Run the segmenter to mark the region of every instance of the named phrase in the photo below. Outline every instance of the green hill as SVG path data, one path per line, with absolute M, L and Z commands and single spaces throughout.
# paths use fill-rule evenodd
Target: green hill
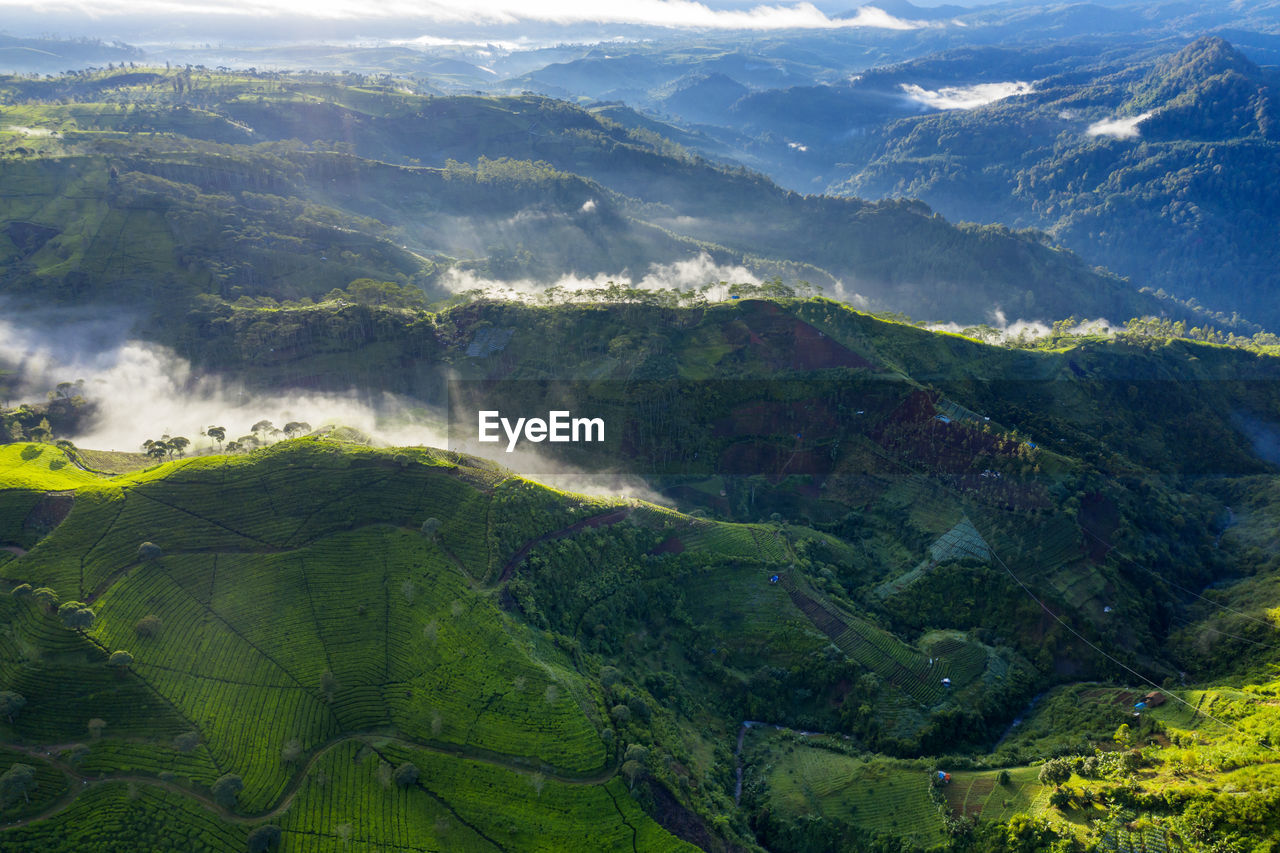
M 440 273 L 451 267 L 502 280 L 554 281 L 565 275 L 640 277 L 651 268 L 705 255 L 717 265 L 743 265 L 758 276 L 842 287 L 881 306 L 952 319 L 983 321 L 996 304 L 1049 320 L 1082 310 L 1092 315 L 1125 316 L 1154 312 L 1158 303 L 1029 234 L 947 223 L 922 204 L 798 196 L 753 173 L 709 163 L 645 127 L 623 126 L 606 115 L 542 97 L 440 97 L 414 93 L 391 79 L 265 73 L 254 75 L 201 70 L 124 69 L 43 79 L 0 78 L 0 149 L 8 178 L 0 195 L 0 265 L 6 293 L 30 300 L 160 302 L 206 294 L 222 298 L 315 299 L 360 277 L 411 285 L 439 298 Z
M 677 507 L 553 491 L 472 457 L 421 448 L 376 450 L 316 436 L 287 440 L 250 454 L 193 456 L 110 477 L 80 470 L 61 449 L 27 443 L 1 447 L 0 595 L 0 770 L 5 776 L 0 849 L 246 849 L 279 829 L 282 849 L 681 849 L 861 850 L 874 845 L 983 851 L 1025 836 L 1028 844 L 1199 845 L 1195 825 L 1267 839 L 1274 683 L 1275 473 L 1264 457 L 1277 410 L 1274 356 L 1130 331 L 1111 338 L 1059 335 L 1032 347 L 998 347 L 876 318 L 824 299 L 743 299 L 682 307 L 672 294 L 617 294 L 599 301 L 541 307 L 480 301 L 439 312 L 372 306 L 208 307 L 169 327 L 204 369 L 243 374 L 276 389 L 301 375 L 337 386 L 356 377 L 423 398 L 434 374 L 492 382 L 507 395 L 546 379 L 584 379 L 581 401 L 603 406 L 652 392 L 682 471 L 649 467 L 656 444 L 629 443 L 620 457 Z M 1063 782 L 1041 780 L 1041 763 L 1067 756 Z M 1133 719 L 1133 705 L 1154 689 L 1167 703 Z M 954 773 L 951 788 L 930 785 L 937 770 Z

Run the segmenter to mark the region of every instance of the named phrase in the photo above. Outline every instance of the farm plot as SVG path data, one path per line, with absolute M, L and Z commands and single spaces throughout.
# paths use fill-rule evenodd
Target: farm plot
M 0 829 L 0 849 L 49 853 L 80 853 L 87 850 L 143 850 L 162 853 L 238 853 L 246 849 L 248 828 L 226 823 L 189 797 L 147 784 L 114 782 L 91 785 L 66 809 L 45 820 L 10 829 Z
M 16 796 L 8 803 L 0 802 L 0 825 L 40 812 L 61 797 L 68 789 L 70 781 L 62 771 L 44 761 L 16 751 L 0 748 L 0 775 L 6 773 L 14 764 L 22 764 L 32 768 L 35 777 L 25 796 Z M 3 836 L 0 834 L 0 848 L 3 844 Z
M 766 739 L 766 752 L 753 752 L 753 760 L 768 761 L 767 783 L 771 806 L 786 814 L 801 815 L 816 812 L 825 817 L 841 820 L 869 831 L 895 835 L 926 845 L 941 843 L 943 822 L 939 807 L 929 797 L 929 772 L 884 760 L 863 760 L 802 743 L 788 743 L 777 733 L 761 732 L 758 736 Z
M 394 766 L 388 758 L 361 742 L 348 741 L 326 752 L 311 768 L 296 797 L 278 823 L 284 832 L 284 849 L 301 853 L 357 850 L 494 850 L 494 846 L 467 824 L 459 820 L 446 804 L 417 785 L 406 787 L 394 783 Z
M 782 582 L 797 607 L 847 655 L 875 672 L 925 706 L 933 706 L 942 700 L 945 691 L 940 680 L 946 675 L 941 667 L 931 663 L 926 656 L 911 648 L 891 634 L 843 611 L 797 581 L 792 571 L 782 576 Z
M 1141 828 L 1130 828 L 1126 826 L 1119 826 L 1104 834 L 1099 843 L 1100 849 L 1115 853 L 1180 853 L 1187 849 L 1176 834 L 1158 826 L 1151 825 Z
M 982 675 L 989 668 L 990 660 L 988 649 L 979 643 L 969 640 L 963 633 L 952 631 L 932 632 L 921 638 L 919 645 L 923 653 L 934 660 L 935 665 L 941 666 L 944 673 L 953 680 L 954 687 L 960 688 Z
M 94 719 L 103 720 L 109 735 L 124 737 L 158 737 L 168 739 L 190 727 L 160 698 L 135 679 L 120 679 L 105 666 L 106 655 L 83 636 L 64 627 L 55 616 L 31 602 L 0 595 L 0 622 L 6 642 L 0 643 L 0 685 L 23 695 L 28 702 L 9 730 L 28 743 L 52 743 L 88 740 L 88 722 Z
M 499 847 L 512 850 L 535 851 L 591 850 L 596 851 L 692 851 L 697 849 L 666 832 L 637 805 L 619 776 L 600 784 L 565 783 L 534 772 L 521 772 L 490 764 L 390 746 L 384 751 L 393 762 L 410 760 L 421 769 L 420 786 L 449 807 L 454 816 L 449 826 L 469 825 L 483 831 Z
M 985 824 L 1006 820 L 1016 813 L 1037 813 L 1047 805 L 1048 788 L 1038 782 L 1039 767 L 1019 767 L 1007 769 L 1009 781 L 1002 786 L 998 781 L 1000 771 L 959 771 L 952 773 L 952 781 L 942 788 L 948 804 L 956 815 L 980 818 Z
M 29 547 L 34 543 L 29 535 L 24 529 L 27 517 L 41 500 L 43 493 L 34 490 L 6 489 L 0 492 L 0 543 Z
M 87 484 L 102 481 L 101 477 L 76 467 L 61 449 L 49 445 L 22 443 L 0 445 L 0 482 L 8 489 L 23 489 L 35 491 L 56 491 L 74 489 Z
M 781 562 L 792 559 L 791 551 L 780 531 L 767 525 L 720 522 L 705 522 L 699 524 L 690 532 L 680 536 L 687 548 L 727 557 L 753 558 L 764 561 Z
M 130 649 L 134 657 L 131 678 L 136 678 L 172 703 L 207 744 L 218 768 L 232 769 L 244 778 L 245 788 L 240 801 L 247 808 L 263 807 L 274 800 L 287 781 L 288 771 L 279 757 L 284 744 L 295 739 L 308 749 L 336 734 L 339 728 L 331 710 L 322 703 L 317 683 L 307 684 L 273 657 L 270 649 L 253 644 L 215 609 L 204 606 L 183 589 L 156 564 L 144 564 L 130 580 L 115 585 L 100 600 L 93 636 L 108 649 Z M 158 615 L 162 627 L 153 641 L 139 639 L 133 627 L 146 615 Z
M 944 562 L 966 559 L 972 559 L 985 562 L 991 559 L 991 549 L 968 517 L 964 516 L 957 523 L 931 544 L 926 559 L 907 572 L 877 587 L 875 592 L 882 598 L 887 598 L 903 590 L 922 577 L 935 566 Z

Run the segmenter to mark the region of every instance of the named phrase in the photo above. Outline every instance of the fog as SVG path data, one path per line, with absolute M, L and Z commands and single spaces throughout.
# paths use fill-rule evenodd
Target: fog
M 1034 89 L 1031 83 L 1023 81 L 985 83 L 966 86 L 953 86 L 943 87 L 937 90 L 927 90 L 920 86 L 912 84 L 901 84 L 901 88 L 910 100 L 938 110 L 971 109 L 986 105 L 1011 96 L 1033 93 Z
M 761 284 L 760 278 L 744 266 L 716 264 L 709 254 L 702 253 L 695 257 L 666 264 L 652 264 L 644 274 L 634 275 L 625 269 L 613 274 L 599 274 L 589 277 L 566 275 L 553 280 L 520 279 L 501 280 L 484 277 L 469 271 L 451 268 L 442 276 L 440 284 L 452 293 L 479 291 L 488 296 L 533 301 L 553 288 L 569 294 L 608 287 L 613 284 L 640 290 L 697 290 L 709 284 L 708 298 L 713 300 L 726 298 L 729 283 Z
M 97 406 L 97 418 L 77 435 L 63 436 L 86 448 L 137 452 L 142 442 L 165 434 L 190 438 L 193 451 L 214 446 L 203 434 L 212 424 L 225 427 L 229 441 L 250 433 L 251 426 L 264 418 L 280 428 L 290 421 L 304 421 L 317 428 L 328 424 L 353 427 L 384 443 L 444 446 L 443 417 L 410 400 L 385 393 L 372 398 L 355 394 L 254 391 L 227 377 L 202 374 L 168 348 L 129 337 L 130 318 L 122 314 L 99 317 L 6 312 L 0 323 L 0 364 L 13 368 L 21 380 L 12 404 L 41 401 L 60 382 L 84 381 L 80 393 Z
M 187 454 L 216 450 L 216 444 L 203 433 L 212 425 L 224 426 L 228 442 L 250 433 L 252 425 L 266 418 L 279 428 L 292 421 L 303 421 L 318 429 L 327 426 L 353 427 L 369 436 L 375 445 L 449 447 L 445 412 L 428 409 L 417 401 L 385 392 L 374 395 L 321 393 L 256 391 L 225 377 L 201 373 L 168 348 L 130 337 L 131 318 L 122 313 L 93 316 L 85 312 L 5 312 L 0 322 L 0 370 L 10 370 L 21 379 L 10 405 L 42 402 L 57 383 L 84 380 L 79 392 L 96 406 L 97 418 L 80 433 L 63 436 L 83 448 L 140 453 L 143 440 L 182 435 L 192 442 Z M 553 462 L 524 448 L 508 454 L 488 446 L 455 448 L 489 459 L 511 471 L 562 490 L 591 495 L 637 498 L 665 502 L 638 476 L 621 473 L 593 473 Z
M 1104 136 L 1119 139 L 1130 139 L 1140 137 L 1140 131 L 1138 125 L 1151 116 L 1152 112 L 1147 112 L 1137 116 L 1102 120 L 1091 124 L 1086 131 L 1087 136 Z
M 1033 340 L 1050 336 L 1054 332 L 1053 328 L 1041 322 L 1019 319 L 1009 322 L 1001 310 L 995 308 L 990 315 L 990 322 L 982 326 L 974 325 L 967 326 L 953 322 L 928 324 L 925 328 L 934 331 L 940 331 L 977 337 L 987 343 L 996 344 L 1019 340 Z M 1116 327 L 1103 317 L 1092 320 L 1084 320 L 1071 327 L 1062 329 L 1062 333 L 1069 335 L 1114 335 Z

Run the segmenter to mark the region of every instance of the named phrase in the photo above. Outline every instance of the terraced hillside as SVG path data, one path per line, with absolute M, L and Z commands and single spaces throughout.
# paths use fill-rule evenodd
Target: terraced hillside
M 563 650 L 504 613 L 485 583 L 512 548 L 503 537 L 532 539 L 594 511 L 592 502 L 555 496 L 436 452 L 377 453 L 307 440 L 278 447 L 254 460 L 202 457 L 111 480 L 52 469 L 62 451 L 15 445 L 4 449 L 13 482 L 29 485 L 78 485 L 70 513 L 52 532 L 2 569 L 13 594 L 3 596 L 3 688 L 25 698 L 21 711 L 4 722 L 5 761 L 36 767 L 35 801 L 5 815 L 2 849 L 83 849 L 87 846 L 240 850 L 255 825 L 281 828 L 287 850 L 329 849 L 348 839 L 380 849 L 557 849 L 584 844 L 600 849 L 679 849 L 683 844 L 647 818 L 625 790 L 603 690 Z M 118 815 L 108 826 L 83 819 L 86 810 Z M 69 628 L 60 617 L 77 610 L 93 616 Z

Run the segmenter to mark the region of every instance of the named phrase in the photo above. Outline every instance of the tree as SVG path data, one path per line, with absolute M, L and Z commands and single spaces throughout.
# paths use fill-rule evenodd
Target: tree
M 130 652 L 123 650 L 117 650 L 112 652 L 108 659 L 107 664 L 122 671 L 126 669 L 133 663 L 134 659 Z
M 300 421 L 292 421 L 285 424 L 284 428 L 284 432 L 287 436 L 291 437 L 308 434 L 313 430 L 309 423 Z
M 35 769 L 29 765 L 21 764 L 13 764 L 4 774 L 0 775 L 0 806 L 6 807 L 19 796 L 22 796 L 25 802 L 30 803 L 29 792 L 36 787 Z
M 296 763 L 301 757 L 303 753 L 302 745 L 297 738 L 292 738 L 281 748 L 281 758 L 284 763 L 289 764 Z
M 32 593 L 32 598 L 38 603 L 46 607 L 50 610 L 56 610 L 59 600 L 57 595 L 53 589 L 46 587 L 36 588 Z
M 58 607 L 58 615 L 66 626 L 75 630 L 84 631 L 92 627 L 95 616 L 94 612 L 82 602 L 76 601 L 69 601 Z
M 226 428 L 221 426 L 210 426 L 205 434 L 210 438 L 216 442 L 221 450 L 226 437 Z
M 135 633 L 140 637 L 149 638 L 156 636 L 159 632 L 162 626 L 162 622 L 158 616 L 154 614 L 149 614 L 136 622 L 134 628 Z
M 100 718 L 91 718 L 87 724 L 87 728 L 92 738 L 97 739 L 101 737 L 103 731 L 107 725 L 106 721 Z
M 139 545 L 137 553 L 140 560 L 153 561 L 159 559 L 163 554 L 162 549 L 157 545 L 149 541 L 145 541 Z
M 238 795 L 243 790 L 244 784 L 242 779 L 239 775 L 228 773 L 216 780 L 211 788 L 211 792 L 216 802 L 226 808 L 231 809 L 235 807 Z
M 32 595 L 33 590 L 30 584 L 26 583 L 22 583 L 12 589 L 10 594 L 15 598 L 20 598 L 18 599 L 29 597 Z
M 1051 793 L 1048 801 L 1049 805 L 1060 810 L 1065 811 L 1070 805 L 1071 797 L 1068 791 L 1062 787 L 1058 787 Z
M 248 835 L 248 850 L 252 853 L 263 853 L 278 845 L 282 837 L 282 831 L 280 827 L 272 824 L 267 824 L 255 828 Z
M 171 454 L 176 452 L 178 456 L 183 456 L 186 448 L 190 445 L 190 441 L 186 438 L 182 436 L 176 436 L 168 440 L 168 444 Z
M 395 769 L 394 778 L 397 785 L 401 787 L 410 787 L 417 783 L 420 775 L 419 768 L 414 764 L 410 762 L 405 762 Z
M 17 715 L 26 704 L 26 700 L 24 696 L 14 691 L 0 691 L 0 716 L 4 716 L 11 725 Z
M 424 536 L 434 539 L 437 535 L 441 525 L 440 519 L 429 517 L 423 523 L 421 527 L 421 531 Z
M 1058 758 L 1046 761 L 1039 772 L 1038 779 L 1041 784 L 1050 785 L 1059 785 L 1069 780 L 1072 772 L 1070 765 L 1063 759 Z

